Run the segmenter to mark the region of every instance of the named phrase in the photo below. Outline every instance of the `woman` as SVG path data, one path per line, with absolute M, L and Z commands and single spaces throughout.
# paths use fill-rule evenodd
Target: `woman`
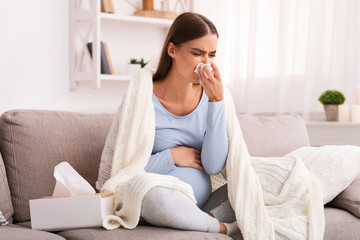
M 155 121 L 156 127 L 153 151 L 144 171 L 174 176 L 187 183 L 192 187 L 197 201 L 196 206 L 186 195 L 179 191 L 162 187 L 155 187 L 146 194 L 141 204 L 141 215 L 144 220 L 153 225 L 171 227 L 180 229 L 226 233 L 230 235 L 238 230 L 233 213 L 232 224 L 219 222 L 215 217 L 220 217 L 223 213 L 232 211 L 230 204 L 223 204 L 218 208 L 208 214 L 200 210 L 211 194 L 211 186 L 210 175 L 218 174 L 225 166 L 228 149 L 225 118 L 225 108 L 222 82 L 218 67 L 213 63 L 216 55 L 218 33 L 213 23 L 203 16 L 198 14 L 188 12 L 180 15 L 174 22 L 170 29 L 162 50 L 158 68 L 153 77 L 153 101 L 155 112 Z M 194 72 L 198 64 L 197 73 Z

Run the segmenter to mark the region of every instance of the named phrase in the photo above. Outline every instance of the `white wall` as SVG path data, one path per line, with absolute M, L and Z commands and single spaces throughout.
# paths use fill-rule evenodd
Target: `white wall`
M 12 109 L 34 109 L 67 110 L 85 112 L 113 112 L 117 107 L 127 87 L 128 82 L 102 82 L 102 89 L 94 89 L 90 83 L 82 83 L 75 92 L 69 90 L 69 0 L 16 0 L 12 1 L 1 1 L 0 6 L 0 113 Z M 147 47 L 155 45 L 157 49 L 161 48 L 162 35 L 155 40 L 149 41 Z M 123 1 L 114 0 L 116 10 L 123 8 L 119 4 L 127 4 L 126 11 L 132 11 L 131 6 Z M 133 56 L 149 56 L 150 53 L 143 54 L 135 51 Z M 109 48 L 114 52 L 118 49 L 111 49 L 111 44 L 115 45 L 109 39 Z M 117 65 L 115 53 L 113 65 Z M 141 6 L 141 1 L 137 1 L 137 5 Z M 126 34 L 139 34 L 135 32 Z M 154 57 L 152 52 L 150 56 Z

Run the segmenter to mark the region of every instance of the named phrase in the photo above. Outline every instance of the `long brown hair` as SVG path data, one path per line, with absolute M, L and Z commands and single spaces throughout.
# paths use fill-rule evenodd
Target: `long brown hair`
M 164 42 L 159 61 L 157 69 L 153 77 L 153 81 L 163 80 L 167 75 L 172 65 L 172 58 L 168 55 L 167 50 L 169 43 L 172 42 L 176 46 L 178 46 L 185 42 L 205 36 L 209 33 L 216 34 L 217 37 L 219 37 L 217 30 L 214 24 L 210 20 L 203 16 L 199 14 L 190 12 L 185 12 L 177 17 L 174 21 L 170 28 L 166 38 Z

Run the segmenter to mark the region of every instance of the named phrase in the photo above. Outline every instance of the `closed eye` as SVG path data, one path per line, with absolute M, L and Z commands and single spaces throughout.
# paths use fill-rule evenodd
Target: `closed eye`
M 192 48 L 193 51 L 196 51 L 191 53 L 195 56 L 201 56 L 202 54 L 206 54 L 206 52 L 201 49 L 197 48 Z M 209 52 L 209 57 L 213 58 L 216 57 L 216 50 L 214 51 Z
M 200 56 L 203 54 L 197 53 L 193 53 L 195 52 L 191 53 L 195 56 Z M 209 57 L 213 58 L 216 57 L 216 54 L 209 54 Z

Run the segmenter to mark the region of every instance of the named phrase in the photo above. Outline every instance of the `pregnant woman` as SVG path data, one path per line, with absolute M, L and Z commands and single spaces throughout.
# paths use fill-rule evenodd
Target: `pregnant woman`
M 225 166 L 228 150 L 225 117 L 225 108 L 222 82 L 218 67 L 213 63 L 216 55 L 218 33 L 213 23 L 202 15 L 191 13 L 184 13 L 176 19 L 170 29 L 162 50 L 158 67 L 153 77 L 153 94 L 152 98 L 155 112 L 155 140 L 152 153 L 144 171 L 154 173 L 174 176 L 187 183 L 192 187 L 196 200 L 196 205 L 183 193 L 177 190 L 163 187 L 155 187 L 146 194 L 142 202 L 141 215 L 148 223 L 159 226 L 165 226 L 179 229 L 226 233 L 230 235 L 238 230 L 236 222 L 223 224 L 213 217 L 217 214 L 203 212 L 201 208 L 209 198 L 211 194 L 211 186 L 210 175 L 217 175 Z M 232 208 L 228 203 L 227 207 Z

